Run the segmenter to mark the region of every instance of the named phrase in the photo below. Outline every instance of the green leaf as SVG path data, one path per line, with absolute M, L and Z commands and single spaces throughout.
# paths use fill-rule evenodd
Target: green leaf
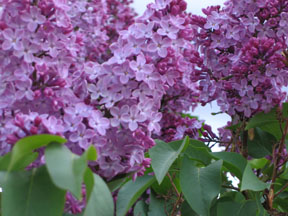
M 159 186 L 159 183 L 157 181 L 153 183 L 151 187 L 152 187 L 154 191 L 158 194 L 167 194 L 169 190 L 173 189 L 172 188 L 172 185 L 168 177 L 169 176 L 165 176 L 161 184 Z
M 254 128 L 256 129 L 251 129 L 253 134 L 248 138 L 248 154 L 254 158 L 261 158 L 272 154 L 272 150 L 273 146 L 276 142 L 276 140 L 274 136 L 264 131 L 259 128 Z
M 84 175 L 84 181 L 86 188 L 86 199 L 89 200 L 93 190 L 94 184 L 94 178 L 93 174 L 91 170 L 87 168 Z
M 68 190 L 73 193 L 73 194 L 77 199 L 81 198 L 82 185 L 83 177 L 85 171 L 87 167 L 87 159 L 96 159 L 95 148 L 91 146 L 81 157 L 72 153 L 67 147 L 62 145 L 58 143 L 52 143 L 47 146 L 45 153 L 45 158 L 47 167 L 50 175 L 53 181 L 58 187 L 63 189 Z
M 257 191 L 261 191 L 268 187 L 268 185 L 257 178 L 257 177 L 252 170 L 250 165 L 248 164 L 247 164 L 243 174 L 243 177 L 241 183 L 241 191 L 248 190 Z
M 282 134 L 277 116 L 276 109 L 274 108 L 268 113 L 266 113 L 262 112 L 257 114 L 253 117 L 251 118 L 246 127 L 245 130 L 258 127 L 267 132 L 273 135 L 278 140 L 280 140 L 282 136 Z
M 245 201 L 245 197 L 244 196 L 241 192 L 235 191 L 230 191 L 226 192 L 222 194 L 221 193 L 221 198 L 219 199 L 224 200 L 225 200 L 232 201 L 230 200 L 240 203 L 244 201 Z
M 280 179 L 281 178 L 288 180 L 288 165 L 287 161 L 284 168 L 284 172 L 280 175 Z
M 148 187 L 152 185 L 155 181 L 156 180 L 154 176 L 150 176 L 146 175 L 147 176 L 138 177 L 135 182 L 131 180 L 124 184 L 119 191 L 116 206 L 117 206 L 116 211 L 116 215 L 119 216 L 125 216 L 128 211 L 137 200 Z
M 111 195 L 111 193 L 108 187 L 102 178 L 97 175 L 92 173 L 92 171 L 87 169 L 86 173 L 85 174 L 85 178 L 90 178 L 88 179 L 84 182 L 89 184 L 86 184 L 86 189 L 89 190 L 88 199 L 85 211 L 84 212 L 83 216 L 95 216 L 97 213 L 97 216 L 113 216 L 114 214 L 114 204 L 113 199 Z M 93 179 L 93 183 L 91 182 Z
M 253 159 L 248 161 L 248 162 L 252 168 L 259 169 L 261 169 L 270 161 L 265 158 L 260 158 L 262 159 Z
M 255 216 L 257 212 L 257 205 L 255 201 L 252 201 L 250 200 L 243 203 L 238 203 L 233 201 L 229 201 L 219 202 L 217 205 L 217 215 L 222 216 L 232 216 L 230 215 L 237 216 Z
M 137 202 L 134 208 L 133 215 L 136 216 L 146 216 L 148 211 L 148 207 L 146 203 L 142 200 L 141 200 Z
M 194 212 L 196 211 L 193 211 L 187 201 L 186 201 L 182 204 L 181 209 L 181 216 L 199 216 Z
M 258 127 L 267 132 L 271 134 L 278 140 L 280 140 L 282 137 L 282 133 L 280 128 L 280 124 L 277 118 L 277 108 L 273 108 L 269 113 L 266 113 L 262 112 L 255 115 L 248 123 L 245 129 L 248 130 L 248 129 Z M 284 103 L 282 107 L 282 117 L 287 118 L 288 116 L 288 103 Z M 286 127 L 285 126 L 284 122 L 282 125 L 282 128 Z
M 268 113 L 266 113 L 262 112 L 255 115 L 250 119 L 245 129 L 245 130 L 249 130 L 247 129 L 258 127 L 269 124 L 279 124 L 279 121 L 277 119 L 276 109 L 274 108 Z
M 0 170 L 3 171 L 9 170 L 8 169 L 11 159 L 11 152 L 8 153 L 4 155 L 5 156 L 0 157 Z
M 252 216 L 256 215 L 257 211 L 257 206 L 256 201 L 249 200 L 245 202 L 242 206 L 242 207 L 238 213 L 239 216 Z
M 160 185 L 169 169 L 173 163 L 178 157 L 182 151 L 188 147 L 189 143 L 189 138 L 187 135 L 183 141 L 179 141 L 168 143 L 166 143 L 162 141 L 157 141 L 157 142 L 156 146 L 155 146 L 149 150 L 149 154 L 151 158 L 151 165 L 155 174 L 157 180 Z M 181 144 L 179 148 L 178 147 L 180 142 L 181 142 Z
M 14 164 L 14 170 L 23 170 L 34 161 L 37 159 L 38 155 L 38 153 L 36 152 L 32 152 L 23 157 L 23 159 L 19 161 Z M 7 171 L 9 167 L 9 165 L 11 161 L 12 156 L 12 152 L 10 152 L 5 155 L 1 157 L 0 158 L 0 170 L 5 171 Z
M 222 202 L 224 201 L 217 203 L 217 215 L 226 216 L 231 216 L 231 215 L 233 211 L 233 215 L 238 216 L 237 212 L 238 212 L 239 209 L 241 209 L 241 203 L 239 203 L 232 201 L 228 201 Z
M 254 192 L 255 199 L 257 206 L 257 216 L 269 216 L 267 212 L 264 208 L 262 203 L 261 200 L 262 193 L 260 192 L 261 193 L 257 192 Z
M 108 185 L 108 186 L 111 192 L 113 192 L 120 188 L 127 180 L 129 178 L 127 176 L 123 177 L 114 179 L 106 184 Z
M 274 199 L 273 206 L 282 211 L 287 212 L 288 212 L 288 204 L 287 206 L 288 201 L 288 197 L 284 198 L 278 196 Z
M 219 193 L 221 188 L 221 172 L 222 162 L 221 160 L 217 161 L 210 165 L 204 168 L 200 168 L 196 166 L 194 162 L 185 157 L 182 162 L 182 166 L 180 172 L 180 182 L 183 194 L 189 204 L 193 210 L 197 213 L 202 216 L 210 216 L 210 209 L 212 201 Z
M 190 145 L 188 146 L 191 146 L 199 148 L 206 148 L 208 152 L 211 152 L 211 149 L 201 141 L 198 140 L 190 139 L 190 144 L 189 142 Z
M 160 199 L 156 198 L 154 193 L 152 191 L 150 195 L 150 200 L 148 216 L 166 216 L 166 212 L 170 212 L 172 210 L 170 206 L 170 209 L 169 207 L 164 199 Z
M 86 157 L 86 160 L 95 161 L 97 160 L 97 151 L 95 147 L 91 145 L 84 153 L 84 157 Z
M 163 180 L 161 184 L 159 186 L 159 184 L 156 180 L 151 186 L 155 192 L 159 195 L 166 195 L 172 191 L 174 190 L 172 186 L 171 182 L 168 176 L 166 175 Z M 176 187 L 179 193 L 181 192 L 180 181 L 179 176 L 179 172 L 177 171 L 178 172 L 169 171 L 171 177 L 172 176 L 173 176 L 173 180 L 174 184 Z M 170 169 L 170 170 L 173 169 L 173 165 Z
M 63 212 L 65 200 L 65 191 L 58 188 L 52 182 L 45 166 L 35 169 L 31 171 L 24 171 L 12 172 L 6 175 L 6 179 L 3 184 L 2 203 L 1 202 L 3 216 L 53 216 L 61 216 Z
M 278 123 L 268 124 L 266 124 L 262 126 L 260 126 L 261 129 L 271 134 L 278 140 L 280 140 L 282 137 L 282 133 L 279 125 L 279 121 Z M 284 125 L 285 124 L 281 125 L 284 126 Z
M 189 145 L 185 152 L 185 155 L 190 158 L 188 159 L 195 160 L 204 164 L 205 165 L 207 165 L 211 163 L 211 160 L 212 158 L 207 148 L 201 147 L 197 147 L 190 145 Z
M 21 162 L 26 156 L 32 154 L 34 150 L 47 145 L 52 142 L 63 143 L 67 142 L 64 138 L 57 136 L 45 134 L 41 134 L 43 135 L 38 135 L 30 136 L 20 139 L 14 146 L 12 150 L 11 157 L 11 158 L 8 169 L 9 171 L 16 170 L 17 166 L 17 163 Z
M 223 164 L 230 172 L 234 174 L 240 179 L 241 179 L 244 171 L 246 167 L 247 162 L 243 156 L 237 153 L 231 152 L 217 152 L 213 153 L 210 153 L 214 158 L 223 160 L 224 163 Z

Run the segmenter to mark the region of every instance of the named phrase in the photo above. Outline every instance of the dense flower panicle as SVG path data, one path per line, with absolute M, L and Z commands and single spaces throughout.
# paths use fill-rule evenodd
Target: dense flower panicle
M 206 55 L 201 68 L 201 72 L 195 74 L 199 79 L 201 99 L 203 104 L 216 99 L 222 111 L 227 113 L 232 116 L 236 115 L 240 119 L 248 118 L 260 111 L 268 111 L 274 106 L 282 103 L 286 98 L 286 94 L 283 90 L 283 86 L 287 86 L 288 82 L 288 70 L 284 53 L 287 48 L 287 28 L 282 28 L 287 19 L 288 6 L 287 1 L 280 0 L 274 1 L 246 1 L 248 0 L 235 1 L 231 0 L 226 2 L 221 10 L 219 6 L 209 7 L 203 11 L 207 17 L 192 16 L 191 22 L 194 26 L 195 42 L 199 48 L 201 55 Z
M 191 43 L 193 27 L 189 21 L 189 15 L 185 13 L 186 4 L 183 0 L 157 1 L 149 5 L 143 16 L 134 21 L 135 13 L 129 7 L 130 1 L 105 0 L 81 1 L 72 0 L 66 1 L 47 0 L 31 1 L 10 0 L 3 3 L 0 21 L 1 25 L 0 42 L 0 108 L 1 112 L 0 151 L 1 155 L 7 153 L 18 139 L 30 135 L 46 133 L 64 136 L 68 141 L 67 146 L 74 152 L 80 154 L 91 145 L 95 146 L 99 154 L 97 162 L 90 164 L 94 171 L 109 179 L 121 173 L 134 172 L 134 177 L 141 175 L 150 164 L 150 160 L 144 157 L 144 153 L 155 144 L 152 137 L 163 135 L 164 140 L 182 139 L 187 134 L 194 138 L 198 137 L 197 129 L 201 128 L 201 123 L 196 120 L 181 120 L 180 113 L 196 105 L 199 94 L 196 82 L 193 78 L 194 69 L 201 64 L 201 58 Z M 173 137 L 165 138 L 167 133 L 174 125 L 167 125 L 166 120 L 161 118 L 171 113 L 178 121 Z M 45 163 L 41 153 L 41 158 L 34 165 Z
M 191 43 L 191 38 L 187 39 L 184 34 L 180 34 L 185 27 L 185 19 L 189 17 L 184 12 L 184 7 L 171 14 L 171 8 L 183 1 L 174 1 L 170 3 L 164 1 L 149 5 L 144 15 L 138 19 L 126 29 L 119 32 L 120 37 L 110 46 L 112 57 L 100 65 L 92 61 L 87 63 L 87 73 L 89 73 L 87 84 L 89 103 L 106 109 L 105 113 L 109 115 L 111 129 L 107 130 L 106 137 L 96 142 L 104 142 L 99 150 L 99 165 L 102 175 L 110 177 L 122 172 L 132 171 L 136 168 L 141 169 L 137 164 L 144 164 L 144 151 L 155 144 L 150 137 L 154 134 L 161 135 L 161 118 L 170 112 L 182 112 L 197 102 L 197 85 L 187 77 L 191 76 L 193 68 L 196 65 L 184 51 L 194 49 Z M 168 35 L 166 28 L 171 29 L 172 35 Z M 192 130 L 197 130 L 197 125 L 193 128 L 190 124 Z M 178 138 L 183 138 L 184 134 L 179 134 Z M 93 68 L 96 75 L 90 78 L 93 73 Z M 186 27 L 190 29 L 190 23 Z M 137 133 L 138 136 L 131 135 Z M 152 143 L 148 145 L 144 142 Z
M 134 12 L 128 7 L 129 1 L 82 1 L 27 1 L 11 0 L 0 2 L 1 8 L 0 57 L 1 61 L 0 74 L 0 99 L 1 129 L 0 133 L 1 141 L 1 155 L 10 151 L 13 144 L 20 138 L 31 135 L 45 133 L 61 135 L 68 139 L 67 146 L 75 152 L 81 154 L 89 145 L 96 144 L 93 139 L 96 137 L 105 135 L 106 131 L 110 126 L 110 120 L 103 114 L 107 111 L 91 104 L 87 84 L 90 79 L 99 79 L 95 70 L 98 65 L 110 58 L 109 45 L 118 38 L 118 31 L 125 29 L 133 22 Z M 101 93 L 108 95 L 101 87 Z
M 194 138 L 195 139 L 199 139 L 199 130 L 201 130 L 203 122 L 202 121 L 198 121 L 196 118 L 182 117 L 173 113 L 165 113 L 161 122 L 161 132 L 157 135 L 155 135 L 155 138 L 161 139 L 167 142 L 169 142 L 181 139 L 187 135 Z

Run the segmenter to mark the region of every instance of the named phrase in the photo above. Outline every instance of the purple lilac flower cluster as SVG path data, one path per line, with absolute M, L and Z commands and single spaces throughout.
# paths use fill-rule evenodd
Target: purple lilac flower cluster
M 194 132 L 202 126 L 197 120 L 183 120 L 179 117 L 181 112 L 188 110 L 190 105 L 196 106 L 199 89 L 196 83 L 191 77 L 195 68 L 200 65 L 202 60 L 191 43 L 193 28 L 189 14 L 185 14 L 186 4 L 183 0 L 159 0 L 149 5 L 143 16 L 134 21 L 135 13 L 129 7 L 130 1 L 102 0 L 85 1 L 67 0 L 1 0 L 0 27 L 0 124 L 0 154 L 3 155 L 11 150 L 14 143 L 19 139 L 26 136 L 45 133 L 61 135 L 68 139 L 67 146 L 74 152 L 80 154 L 91 145 L 96 146 L 99 156 L 97 162 L 92 164 L 93 170 L 109 180 L 121 173 L 135 172 L 134 177 L 141 175 L 150 164 L 150 159 L 144 157 L 145 152 L 155 144 L 151 136 L 166 136 L 168 128 L 170 135 L 165 140 L 181 139 L 186 133 L 197 138 L 199 133 Z M 170 122 L 177 118 L 177 126 Z M 44 163 L 43 155 L 37 163 Z
M 80 153 L 90 145 L 97 145 L 96 139 L 105 135 L 106 131 L 110 126 L 110 120 L 104 114 L 100 108 L 89 103 L 87 81 L 92 76 L 89 72 L 89 61 L 103 62 L 110 58 L 109 45 L 117 39 L 119 30 L 127 28 L 133 21 L 135 14 L 128 6 L 130 2 L 126 1 L 121 2 L 113 1 L 63 1 L 59 0 L 39 1 L 5 0 L 0 2 L 1 9 L 0 18 L 0 59 L 1 63 L 0 72 L 0 154 L 2 155 L 10 151 L 14 143 L 19 139 L 29 135 L 47 133 L 61 135 L 68 139 L 67 146 L 76 153 Z M 93 70 L 94 80 L 98 75 Z
M 162 116 L 178 115 L 184 110 L 188 110 L 191 104 L 196 104 L 198 93 L 197 85 L 187 78 L 192 72 L 194 65 L 186 51 L 195 48 L 191 44 L 192 39 L 190 35 L 193 30 L 189 22 L 189 16 L 185 13 L 186 5 L 185 1 L 158 1 L 150 4 L 144 14 L 125 30 L 119 32 L 120 36 L 117 41 L 111 44 L 110 48 L 113 56 L 107 61 L 101 64 L 91 61 L 86 63 L 86 69 L 91 75 L 87 80 L 87 87 L 89 96 L 89 103 L 106 111 L 106 116 L 109 116 L 111 126 L 107 131 L 106 135 L 97 140 L 99 154 L 99 166 L 105 170 L 105 176 L 112 176 L 120 172 L 130 172 L 137 168 L 137 175 L 141 175 L 150 161 L 144 158 L 144 151 L 153 146 L 154 142 L 150 137 L 157 134 L 161 139 L 163 123 Z M 186 133 L 180 133 L 184 129 L 179 127 L 174 129 L 178 136 L 173 139 L 182 138 Z M 196 124 L 189 127 L 196 130 L 200 127 Z
M 203 10 L 207 17 L 192 16 L 192 23 L 195 27 L 195 36 L 194 40 L 198 47 L 201 55 L 205 56 L 201 72 L 195 73 L 199 78 L 199 82 L 201 95 L 200 98 L 204 104 L 212 100 L 216 99 L 222 111 L 227 113 L 231 116 L 237 116 L 236 119 L 246 119 L 260 111 L 268 111 L 274 106 L 282 103 L 286 99 L 286 94 L 282 88 L 288 84 L 288 65 L 285 64 L 286 58 L 283 54 L 287 47 L 288 43 L 287 36 L 288 31 L 286 27 L 288 20 L 288 2 L 283 0 L 243 0 L 237 1 L 233 0 L 229 0 L 221 10 L 219 6 L 209 7 Z

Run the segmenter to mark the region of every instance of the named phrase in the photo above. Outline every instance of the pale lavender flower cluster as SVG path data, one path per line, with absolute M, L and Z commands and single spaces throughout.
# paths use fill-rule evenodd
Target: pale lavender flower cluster
M 129 1 L 118 2 L 114 1 L 69 1 L 51 0 L 35 1 L 5 0 L 0 2 L 1 9 L 0 24 L 0 65 L 0 154 L 3 155 L 11 150 L 12 146 L 18 139 L 30 135 L 45 133 L 55 134 L 64 136 L 68 141 L 67 145 L 70 149 L 79 154 L 90 145 L 95 145 L 98 149 L 101 144 L 96 141 L 105 135 L 110 126 L 109 116 L 105 116 L 104 109 L 94 104 L 90 104 L 90 97 L 88 93 L 87 81 L 93 76 L 98 77 L 96 70 L 90 75 L 87 62 L 101 63 L 110 58 L 109 44 L 118 38 L 118 31 L 126 28 L 133 20 L 135 13 L 128 7 Z M 111 174 L 102 174 L 107 177 L 112 177 L 124 169 Z M 100 170 L 106 170 L 100 164 Z M 115 21 L 116 14 L 121 12 Z
M 191 43 L 191 39 L 189 35 L 192 31 L 192 27 L 187 21 L 190 17 L 184 13 L 187 5 L 183 1 L 158 1 L 150 4 L 144 14 L 125 30 L 119 32 L 120 36 L 117 41 L 111 44 L 110 48 L 113 56 L 107 61 L 101 64 L 91 61 L 86 61 L 85 68 L 88 75 L 87 84 L 89 103 L 106 111 L 111 126 L 104 137 L 96 141 L 99 145 L 99 166 L 106 171 L 102 174 L 113 177 L 113 173 L 129 172 L 138 169 L 138 175 L 143 173 L 145 166 L 141 168 L 137 165 L 145 163 L 149 166 L 149 159 L 144 159 L 144 150 L 153 146 L 154 142 L 151 138 L 152 134 L 160 136 L 163 134 L 161 118 L 170 112 L 174 114 L 186 110 L 197 101 L 198 90 L 197 85 L 188 79 L 195 65 L 186 54 L 185 50 L 195 50 Z M 174 134 L 178 131 L 178 138 L 183 138 L 186 134 L 182 133 L 183 128 L 178 127 Z M 196 130 L 200 127 L 196 123 L 194 127 L 189 127 Z

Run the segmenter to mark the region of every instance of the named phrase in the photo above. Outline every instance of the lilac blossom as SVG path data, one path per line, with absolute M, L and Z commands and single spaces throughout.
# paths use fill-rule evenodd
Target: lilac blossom
M 158 55 L 163 58 L 165 58 L 167 55 L 167 48 L 171 46 L 171 40 L 168 38 L 161 39 L 163 38 L 160 35 L 156 34 L 155 33 L 152 37 L 152 42 L 148 45 L 147 50 L 151 52 L 153 52 L 157 51 Z
M 27 28 L 32 32 L 34 32 L 36 30 L 37 26 L 42 24 L 44 23 L 46 19 L 45 16 L 42 15 L 38 8 L 34 7 L 31 7 L 29 12 L 22 14 L 21 19 L 26 22 L 28 23 Z
M 131 106 L 128 113 L 125 113 L 121 115 L 121 120 L 124 122 L 128 123 L 129 128 L 131 131 L 135 131 L 138 127 L 138 123 L 144 122 L 146 119 L 146 117 L 142 114 L 140 112 L 137 106 L 136 105 L 132 105 L 134 106 Z
M 135 71 L 136 75 L 136 80 L 138 81 L 143 81 L 146 74 L 151 74 L 153 70 L 153 66 L 150 64 L 146 64 L 146 60 L 144 55 L 142 53 L 137 56 L 137 61 L 131 61 L 130 64 L 131 69 Z
M 21 40 L 24 33 L 23 30 L 15 30 L 15 33 L 12 29 L 8 28 L 4 30 L 3 33 L 2 33 L 5 39 L 2 44 L 3 51 L 4 50 L 8 50 L 12 48 L 18 50 L 16 49 L 21 49 L 22 44 Z
M 84 149 L 87 149 L 91 144 L 92 138 L 97 135 L 96 134 L 95 131 L 91 129 L 87 129 L 85 125 L 82 123 L 80 123 L 75 131 L 76 132 L 71 133 L 70 137 L 69 135 L 69 139 L 72 143 L 73 142 L 79 143 L 79 146 Z
M 161 28 L 158 29 L 157 33 L 162 36 L 167 36 L 171 39 L 175 39 L 177 38 L 177 34 L 179 30 L 178 28 L 169 23 L 169 21 L 161 21 L 160 24 Z
M 35 59 L 34 55 L 38 50 L 39 52 L 39 47 L 36 45 L 31 43 L 26 39 L 24 39 L 22 44 L 24 45 L 17 47 L 17 50 L 14 51 L 14 55 L 20 58 L 23 57 L 24 57 L 24 61 L 28 63 L 32 63 Z
M 105 135 L 106 131 L 109 127 L 110 123 L 108 119 L 103 117 L 102 118 L 102 113 L 99 111 L 94 111 L 93 109 L 91 116 L 91 118 L 89 120 L 89 126 L 97 130 L 100 135 Z

